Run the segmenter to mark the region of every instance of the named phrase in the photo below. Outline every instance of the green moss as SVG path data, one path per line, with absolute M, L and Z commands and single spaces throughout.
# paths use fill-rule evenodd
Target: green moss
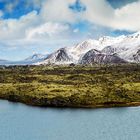
M 132 64 L 127 65 L 118 65 L 104 66 L 106 65 L 98 66 L 88 67 L 78 66 L 73 67 L 65 66 L 29 66 L 31 67 L 21 66 L 0 68 L 0 98 L 15 101 L 23 102 L 29 104 L 43 106 L 78 106 L 76 107 L 85 106 L 96 106 L 105 105 L 120 106 L 120 104 L 130 104 L 134 102 L 140 102 L 140 65 Z

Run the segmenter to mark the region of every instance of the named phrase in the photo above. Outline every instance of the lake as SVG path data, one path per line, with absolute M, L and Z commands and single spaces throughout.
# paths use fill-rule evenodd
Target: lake
M 0 140 L 140 140 L 140 107 L 133 107 L 117 108 L 95 109 L 75 109 L 45 108 L 32 107 L 18 103 L 13 103 L 6 101 L 0 100 Z

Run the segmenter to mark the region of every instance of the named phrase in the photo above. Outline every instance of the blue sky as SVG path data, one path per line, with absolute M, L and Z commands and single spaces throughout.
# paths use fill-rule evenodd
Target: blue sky
M 117 8 L 123 7 L 125 5 L 135 2 L 139 1 L 137 0 L 108 0 L 108 1 L 111 5 L 112 7 Z
M 0 0 L 0 55 L 0 59 L 4 59 L 19 60 L 23 59 L 34 53 L 49 53 L 61 47 L 73 45 L 81 41 L 91 38 L 97 39 L 102 36 L 108 35 L 109 36 L 117 36 L 125 34 L 126 35 L 140 30 L 139 25 L 140 25 L 137 17 L 140 16 L 138 9 L 140 5 L 140 0 Z

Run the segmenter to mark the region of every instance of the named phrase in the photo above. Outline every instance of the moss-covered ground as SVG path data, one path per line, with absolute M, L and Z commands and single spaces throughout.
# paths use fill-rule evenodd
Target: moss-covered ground
M 56 106 L 64 107 L 62 106 L 69 107 L 102 107 L 123 106 L 127 106 L 140 105 L 140 65 L 136 64 L 126 64 L 124 65 L 108 65 L 96 66 L 98 65 L 92 66 L 20 66 L 0 67 L 0 98 L 5 99 L 16 102 L 20 102 L 32 105 L 41 106 Z

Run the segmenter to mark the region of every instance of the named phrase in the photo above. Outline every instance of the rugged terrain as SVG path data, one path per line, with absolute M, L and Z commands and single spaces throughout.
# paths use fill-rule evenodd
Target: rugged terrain
M 85 67 L 79 65 L 75 66 L 20 66 L 0 67 L 0 98 L 5 99 L 16 102 L 20 102 L 31 105 L 40 106 L 70 107 L 101 107 L 124 106 L 129 106 L 140 105 L 140 65 L 136 64 L 122 64 L 120 65 L 105 65 L 83 66 Z
M 125 36 L 124 34 L 123 36 L 113 37 L 105 36 L 95 40 L 96 39 L 89 39 L 72 46 L 63 47 L 66 45 L 64 44 L 61 48 L 49 54 L 42 55 L 40 54 L 33 54 L 35 55 L 29 57 L 24 60 L 15 62 L 2 60 L 0 61 L 0 65 L 46 65 L 50 64 L 61 65 L 66 65 L 71 63 L 78 64 L 105 64 L 111 64 L 132 63 L 140 63 L 140 31 L 136 33 Z M 47 46 L 45 47 L 50 47 L 48 46 Z

